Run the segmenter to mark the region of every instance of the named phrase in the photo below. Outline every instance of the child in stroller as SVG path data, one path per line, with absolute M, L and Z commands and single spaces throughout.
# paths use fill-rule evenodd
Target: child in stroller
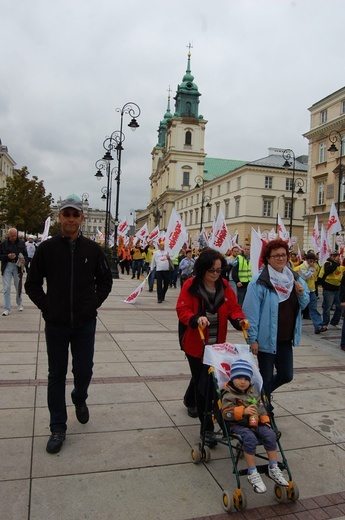
M 247 466 L 247 477 L 255 492 L 260 493 L 266 492 L 266 487 L 256 467 L 255 460 L 256 447 L 261 441 L 266 451 L 269 463 L 268 470 L 268 476 L 281 486 L 289 485 L 278 465 L 277 458 L 277 441 L 276 432 L 271 428 L 270 419 L 263 404 L 260 393 L 256 391 L 251 383 L 253 375 L 253 369 L 248 361 L 241 359 L 236 361 L 231 365 L 229 382 L 224 386 L 222 401 L 222 415 L 229 432 L 240 436 L 243 446 L 243 451 Z

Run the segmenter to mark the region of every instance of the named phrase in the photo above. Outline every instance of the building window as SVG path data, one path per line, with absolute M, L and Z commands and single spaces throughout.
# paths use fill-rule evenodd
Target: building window
M 293 181 L 292 178 L 286 178 L 286 191 L 288 191 L 292 192 L 293 185 Z
M 209 208 L 207 208 L 208 210 L 208 222 L 212 221 L 211 220 L 211 215 L 212 209 L 211 204 Z
M 325 185 L 324 181 L 322 181 L 317 184 L 317 204 L 320 205 L 324 204 L 324 197 Z
M 345 114 L 345 100 L 342 100 L 341 105 L 341 114 Z
M 291 217 L 291 200 L 289 201 L 285 201 L 284 206 L 284 218 L 286 218 L 286 219 Z
M 212 197 L 212 191 L 213 191 L 211 187 L 209 190 L 209 195 L 211 199 Z
M 225 203 L 225 217 L 226 219 L 229 218 L 229 200 L 226 200 Z
M 238 190 L 241 189 L 241 177 L 238 177 L 237 180 L 237 188 Z
M 185 145 L 191 145 L 192 143 L 192 135 L 190 131 L 187 131 L 185 134 Z
M 265 176 L 265 189 L 272 189 L 273 179 L 273 177 L 267 176 Z
M 319 144 L 319 163 L 325 162 L 326 160 L 326 142 L 323 142 Z
M 192 225 L 193 223 L 192 219 L 193 213 L 193 212 L 191 209 L 189 212 L 189 224 Z
M 320 117 L 320 124 L 323 124 L 327 122 L 327 110 L 323 110 L 322 112 L 321 110 Z
M 272 215 L 272 201 L 270 200 L 264 200 L 263 203 L 263 216 L 266 217 L 271 217 Z
M 198 224 L 199 218 L 199 211 L 197 208 L 195 211 L 195 223 Z
M 227 193 L 230 193 L 230 181 L 227 181 Z
M 220 196 L 221 194 L 221 185 L 218 185 L 217 190 L 217 195 Z
M 183 171 L 183 186 L 189 186 L 189 179 L 190 175 L 189 172 L 185 171 Z
M 235 200 L 235 217 L 239 217 L 240 215 L 240 200 L 239 198 Z

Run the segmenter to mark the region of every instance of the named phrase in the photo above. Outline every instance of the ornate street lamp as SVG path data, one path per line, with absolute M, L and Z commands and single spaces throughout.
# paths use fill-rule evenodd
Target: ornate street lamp
M 125 139 L 125 136 L 122 131 L 123 127 L 123 118 L 126 113 L 132 118 L 128 126 L 134 131 L 140 126 L 135 119 L 140 116 L 141 110 L 137 104 L 132 102 L 127 102 L 121 109 L 116 107 L 116 112 L 120 112 L 120 131 L 113 132 L 110 138 L 117 141 L 116 147 L 118 171 L 115 179 L 117 183 L 116 193 L 115 214 L 114 244 L 112 258 L 112 270 L 113 278 L 119 278 L 118 265 L 117 242 L 119 219 L 119 207 L 120 187 L 121 167 L 121 163 L 123 147 L 122 145 Z
M 207 208 L 211 207 L 210 203 L 211 199 L 211 197 L 205 195 L 204 184 L 205 186 L 205 181 L 203 177 L 199 175 L 195 177 L 196 186 L 194 187 L 198 188 L 202 187 L 201 208 L 201 213 L 200 228 L 200 232 L 202 231 L 203 227 L 204 208 L 207 207 Z
M 339 131 L 333 130 L 329 135 L 329 139 L 332 143 L 328 150 L 332 154 L 338 151 L 338 149 L 335 143 L 339 142 L 339 165 L 334 171 L 335 173 L 338 169 L 338 190 L 337 207 L 338 217 L 341 224 L 340 214 L 341 194 L 341 187 L 343 183 L 344 185 L 343 178 L 342 163 L 343 147 L 342 149 L 343 143 L 343 137 Z
M 290 149 L 286 149 L 283 153 L 283 157 L 285 160 L 283 167 L 288 170 L 292 165 L 292 173 L 291 194 L 291 198 L 290 221 L 289 229 L 290 237 L 291 241 L 292 233 L 293 219 L 294 201 L 293 197 L 295 192 L 300 196 L 304 194 L 303 188 L 304 186 L 304 180 L 299 178 L 295 179 L 295 162 L 296 160 L 294 152 Z M 289 160 L 292 159 L 292 162 Z

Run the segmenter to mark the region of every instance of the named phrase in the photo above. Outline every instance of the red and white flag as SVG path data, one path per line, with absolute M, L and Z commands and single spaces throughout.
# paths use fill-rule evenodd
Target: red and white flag
M 320 250 L 320 238 L 318 224 L 318 218 L 316 215 L 315 220 L 314 227 L 312 232 L 311 241 L 312 248 L 313 248 L 315 253 L 318 253 Z
M 138 232 L 135 233 L 135 237 L 143 241 L 145 241 L 147 236 L 149 235 L 149 233 L 147 223 L 145 223 Z
M 328 258 L 331 251 L 331 248 L 328 242 L 328 238 L 324 228 L 323 223 L 321 226 L 321 236 L 320 245 L 319 260 L 319 264 L 322 265 L 327 259 Z
M 212 235 L 209 241 L 209 247 L 213 248 L 223 254 L 225 254 L 231 247 L 231 237 L 227 229 L 227 228 L 223 213 L 221 209 L 219 209 L 218 216 L 214 226 Z
M 139 296 L 142 292 L 144 288 L 144 286 L 148 277 L 146 277 L 142 283 L 124 300 L 124 303 L 128 303 L 133 304 L 135 303 Z
M 119 224 L 118 227 L 118 234 L 124 235 L 129 231 L 130 227 L 125 217 Z
M 279 214 L 277 215 L 278 225 L 278 234 L 281 239 L 287 242 L 289 242 L 290 237 L 289 233 L 286 229 L 284 224 Z
M 341 225 L 334 201 L 332 202 L 329 219 L 327 226 L 326 233 L 328 239 L 330 235 L 341 231 Z
M 259 271 L 263 264 L 262 257 L 262 249 L 267 242 L 262 238 L 254 228 L 252 228 L 251 233 L 250 261 L 252 276 L 255 276 Z
M 48 217 L 45 222 L 44 230 L 41 238 L 41 242 L 45 241 L 48 238 L 49 234 L 50 225 L 51 221 L 51 217 Z
M 148 234 L 147 239 L 148 243 L 150 241 L 154 241 L 156 242 L 158 238 L 160 232 L 159 227 L 158 225 Z
M 165 234 L 165 248 L 168 253 L 172 256 L 179 253 L 185 243 L 188 243 L 188 234 L 182 221 L 177 211 L 173 207 L 170 217 L 166 233 Z

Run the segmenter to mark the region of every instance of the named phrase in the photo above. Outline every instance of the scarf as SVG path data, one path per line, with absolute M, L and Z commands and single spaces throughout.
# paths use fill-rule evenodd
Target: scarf
M 205 309 L 212 313 L 216 313 L 219 307 L 224 301 L 224 290 L 223 285 L 216 282 L 216 290 L 213 302 L 209 299 L 209 295 L 203 283 L 200 283 L 199 288 L 198 288 L 200 296 L 201 296 L 205 303 Z
M 294 277 L 292 272 L 289 268 L 285 266 L 282 273 L 277 271 L 268 264 L 268 269 L 270 280 L 276 291 L 279 299 L 279 303 L 280 303 L 288 299 L 290 296 L 294 286 Z

